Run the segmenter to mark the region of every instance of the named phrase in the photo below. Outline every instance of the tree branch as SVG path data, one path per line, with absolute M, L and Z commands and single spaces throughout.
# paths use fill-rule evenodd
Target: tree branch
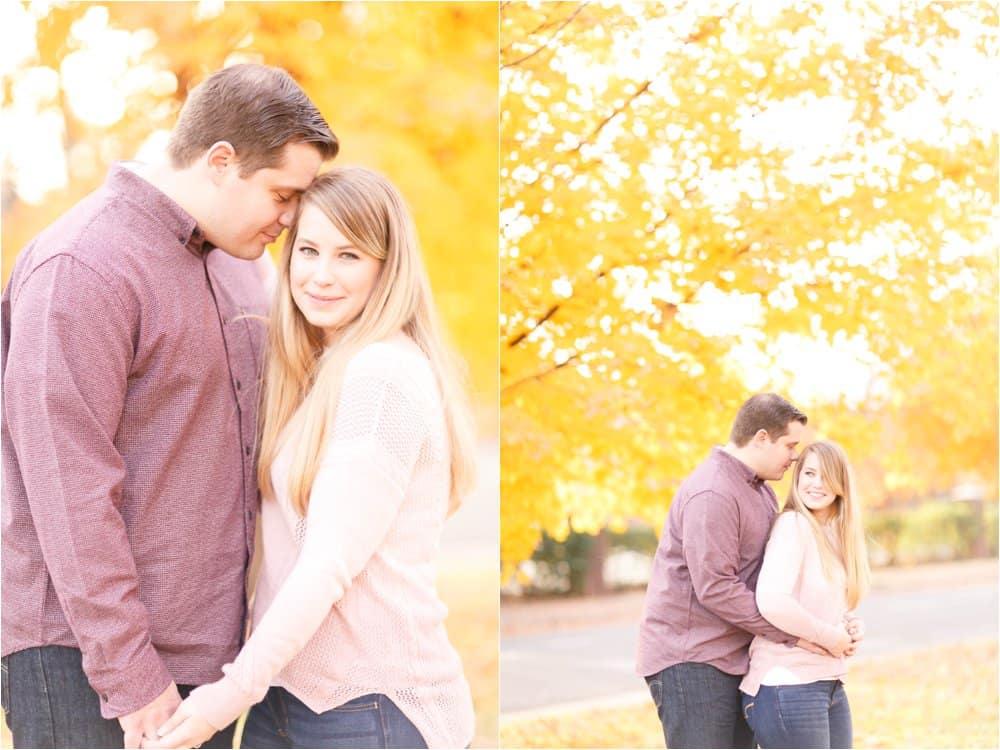
M 524 34 L 524 38 L 529 38 L 550 28 L 560 23 L 560 19 L 546 19 L 532 30 Z M 517 40 L 512 40 L 510 43 L 500 49 L 501 56 L 509 52 Z M 503 15 L 503 11 L 514 2 L 511 1 L 501 3 L 501 15 Z
M 540 380 L 565 367 L 575 360 L 579 358 L 580 353 L 575 351 L 568 359 L 545 370 L 524 377 L 508 385 L 501 388 L 501 395 L 505 395 L 528 382 Z
M 515 66 L 521 64 L 530 59 L 544 50 L 552 43 L 563 29 L 590 3 L 588 2 L 583 2 L 561 23 L 551 36 L 532 52 L 510 63 L 501 64 L 501 69 Z
M 600 123 L 595 127 L 593 131 L 589 134 L 573 149 L 569 153 L 579 152 L 583 146 L 588 144 L 618 115 L 627 109 L 640 96 L 648 90 L 653 80 L 647 80 L 622 106 L 617 108 Z
M 560 303 L 554 303 L 549 309 L 533 327 L 528 330 L 522 332 L 508 342 L 508 348 L 512 348 L 518 345 L 523 340 L 549 320 L 557 312 L 561 305 Z

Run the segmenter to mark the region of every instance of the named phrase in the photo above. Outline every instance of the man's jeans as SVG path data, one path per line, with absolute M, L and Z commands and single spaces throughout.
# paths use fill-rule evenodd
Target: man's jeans
M 850 709 L 846 694 L 840 680 L 825 680 L 806 684 L 778 686 L 760 686 L 756 696 L 743 696 L 744 715 L 753 729 L 758 745 L 763 748 L 852 748 L 852 722 Z
M 317 714 L 284 688 L 272 686 L 263 701 L 251 708 L 243 734 L 241 748 L 427 748 L 426 743 L 418 730 L 390 699 L 380 694 L 371 694 L 359 697 L 333 709 Z
M 15 652 L 2 659 L 2 703 L 7 725 L 13 735 L 14 748 L 123 748 L 124 734 L 117 719 L 108 720 L 101 717 L 99 696 L 91 687 L 82 668 L 82 654 L 78 649 L 59 646 L 44 646 Z M 232 748 L 235 723 L 203 744 L 203 748 Z M 189 686 L 177 686 L 181 696 L 186 697 L 193 688 Z
M 653 700 L 656 705 L 668 748 L 754 748 L 752 734 L 743 717 L 739 687 L 742 676 L 727 674 L 708 664 L 687 662 L 674 665 L 646 678 Z

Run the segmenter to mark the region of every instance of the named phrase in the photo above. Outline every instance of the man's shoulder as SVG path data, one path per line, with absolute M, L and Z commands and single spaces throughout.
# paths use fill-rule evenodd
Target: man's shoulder
M 716 497 L 735 499 L 735 491 L 731 476 L 725 471 L 725 467 L 718 461 L 712 453 L 706 458 L 681 482 L 680 494 L 688 498 L 710 499 Z
M 71 258 L 103 275 L 114 275 L 121 271 L 121 264 L 115 262 L 116 249 L 128 244 L 111 238 L 127 238 L 134 235 L 138 241 L 142 233 L 135 222 L 123 219 L 133 211 L 122 197 L 102 187 L 82 199 L 39 233 L 19 255 L 17 263 L 23 278 L 54 258 L 62 256 Z

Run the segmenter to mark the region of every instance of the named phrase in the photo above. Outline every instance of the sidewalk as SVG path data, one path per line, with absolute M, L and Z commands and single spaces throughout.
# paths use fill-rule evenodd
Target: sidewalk
M 644 591 L 639 590 L 586 597 L 527 599 L 508 597 L 501 598 L 501 637 L 577 630 L 602 625 L 638 623 L 642 616 Z M 873 591 L 881 592 L 919 591 L 998 581 L 998 560 L 991 558 L 905 567 L 880 568 L 873 571 Z

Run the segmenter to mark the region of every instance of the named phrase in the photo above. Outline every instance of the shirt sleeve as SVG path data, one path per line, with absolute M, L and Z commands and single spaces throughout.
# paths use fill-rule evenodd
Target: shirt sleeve
M 223 667 L 224 678 L 194 690 L 188 699 L 194 710 L 218 730 L 226 726 L 251 705 L 262 700 L 272 682 L 288 662 L 300 652 L 379 547 L 398 514 L 411 473 L 428 432 L 411 397 L 391 374 L 368 372 L 345 378 L 339 399 L 334 428 L 310 495 L 305 537 L 299 557 L 264 616 L 234 662 Z
M 90 684 L 100 696 L 102 716 L 113 719 L 143 707 L 165 690 L 173 680 L 151 642 L 149 612 L 139 597 L 136 566 L 120 509 L 126 465 L 114 442 L 122 413 L 133 349 L 131 320 L 121 300 L 97 273 L 70 256 L 56 256 L 36 269 L 18 291 L 11 311 L 9 348 L 4 371 L 4 405 L 11 440 L 26 491 L 31 518 L 56 595 L 82 654 L 82 665 Z
M 692 498 L 684 509 L 682 525 L 684 558 L 690 574 L 695 594 L 701 604 L 715 615 L 741 629 L 779 643 L 792 644 L 798 639 L 780 630 L 762 617 L 757 607 L 753 591 L 738 577 L 739 559 L 739 523 L 738 510 L 732 500 L 714 492 L 704 492 Z
M 756 601 L 763 616 L 772 623 L 788 632 L 827 648 L 833 647 L 840 638 L 840 630 L 834 625 L 808 612 L 794 595 L 796 583 L 806 561 L 806 550 L 810 540 L 811 532 L 804 519 L 797 518 L 798 513 L 782 513 L 774 527 L 766 549 L 763 563 L 756 590 Z

